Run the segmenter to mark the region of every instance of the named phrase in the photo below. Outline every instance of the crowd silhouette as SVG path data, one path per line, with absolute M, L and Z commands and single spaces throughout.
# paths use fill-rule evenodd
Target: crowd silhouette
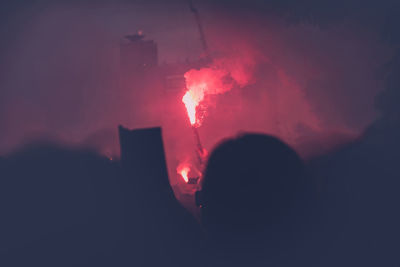
M 209 156 L 200 190 L 196 194 L 196 202 L 200 208 L 201 220 L 200 224 L 178 203 L 168 182 L 160 128 L 131 131 L 120 127 L 121 161 L 112 161 L 91 151 L 63 147 L 53 144 L 35 144 L 0 159 L 0 222 L 0 266 L 359 266 L 378 266 L 381 262 L 386 266 L 397 266 L 398 230 L 399 217 L 396 208 L 398 204 L 396 172 L 393 168 L 382 174 L 382 166 L 395 164 L 384 159 L 376 164 L 374 154 L 366 153 L 369 148 L 364 141 L 359 141 L 341 150 L 319 158 L 305 164 L 293 149 L 275 137 L 259 134 L 244 134 L 221 142 Z

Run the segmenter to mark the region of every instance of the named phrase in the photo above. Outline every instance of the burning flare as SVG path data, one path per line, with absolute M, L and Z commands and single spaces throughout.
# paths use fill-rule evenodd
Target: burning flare
M 208 85 L 204 83 L 201 83 L 190 86 L 185 94 L 182 99 L 182 101 L 185 105 L 190 122 L 192 126 L 198 127 L 200 123 L 197 117 L 197 111 L 196 113 L 197 108 L 202 100 L 204 99 L 204 93 Z
M 199 103 L 196 103 L 190 91 L 187 91 L 184 96 L 183 95 L 182 101 L 185 105 L 190 122 L 192 126 L 196 124 L 196 108 L 198 104 Z
M 188 164 L 186 163 L 182 163 L 178 165 L 177 169 L 177 173 L 182 176 L 182 177 L 187 184 L 189 180 L 189 179 L 188 175 L 190 171 L 190 168 Z
M 252 60 L 238 60 L 235 57 L 224 60 L 215 60 L 210 66 L 199 69 L 191 69 L 184 74 L 186 86 L 186 91 L 181 100 L 185 106 L 191 126 L 196 144 L 196 152 L 200 169 L 203 169 L 207 156 L 207 151 L 203 146 L 200 139 L 198 129 L 201 125 L 203 119 L 207 113 L 208 108 L 212 99 L 210 97 L 226 93 L 236 86 L 243 87 L 249 83 L 251 76 L 248 72 L 252 64 Z M 186 183 L 190 184 L 193 178 L 189 179 L 189 172 L 198 172 L 198 178 L 202 176 L 201 172 L 194 165 L 190 165 L 186 163 L 180 163 L 177 169 L 177 173 L 182 176 Z

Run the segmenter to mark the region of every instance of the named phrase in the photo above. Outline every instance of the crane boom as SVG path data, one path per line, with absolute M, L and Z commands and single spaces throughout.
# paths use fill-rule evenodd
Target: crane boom
M 188 0 L 190 11 L 194 14 L 197 25 L 199 31 L 200 37 L 202 44 L 204 52 L 208 58 L 210 56 L 208 47 L 204 32 L 199 14 L 198 10 L 197 9 L 193 4 L 192 0 Z

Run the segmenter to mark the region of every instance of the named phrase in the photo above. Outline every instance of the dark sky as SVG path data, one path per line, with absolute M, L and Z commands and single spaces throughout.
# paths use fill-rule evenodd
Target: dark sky
M 2 1 L 0 11 L 0 30 L 2 38 L 0 49 L 0 150 L 1 154 L 34 136 L 59 137 L 64 140 L 77 142 L 96 131 L 115 127 L 117 123 L 113 115 L 119 104 L 112 101 L 112 96 L 117 88 L 118 64 L 118 44 L 121 36 L 140 30 L 158 43 L 161 63 L 197 59 L 201 53 L 201 46 L 195 22 L 186 1 L 42 1 Z M 380 115 L 375 106 L 375 96 L 385 89 L 386 75 L 391 61 L 397 53 L 399 37 L 396 16 L 399 5 L 394 1 L 260 1 L 211 1 L 194 1 L 200 12 L 211 49 L 221 54 L 246 56 L 255 66 L 254 78 L 260 89 L 278 85 L 274 79 L 279 79 L 282 107 L 281 116 L 292 126 L 300 122 L 316 132 L 342 132 L 359 134 Z

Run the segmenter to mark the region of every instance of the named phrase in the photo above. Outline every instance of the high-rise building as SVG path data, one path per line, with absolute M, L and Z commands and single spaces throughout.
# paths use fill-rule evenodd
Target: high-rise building
M 141 75 L 142 73 L 157 67 L 158 63 L 158 51 L 157 44 L 152 40 L 144 40 L 144 35 L 139 32 L 138 34 L 126 35 L 122 40 L 120 44 L 120 61 L 122 70 L 127 74 L 132 75 Z

